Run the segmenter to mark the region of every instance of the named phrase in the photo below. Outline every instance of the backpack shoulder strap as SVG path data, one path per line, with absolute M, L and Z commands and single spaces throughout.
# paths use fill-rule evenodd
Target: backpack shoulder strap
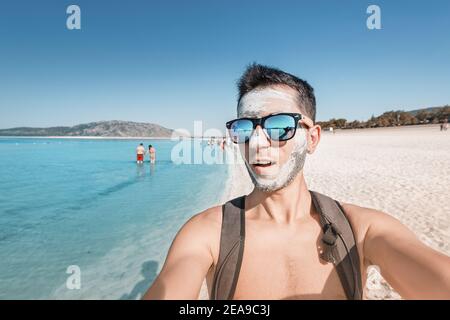
M 354 236 L 353 231 L 342 207 L 338 202 L 329 197 L 314 191 L 310 191 L 313 204 L 318 212 L 320 217 L 320 222 L 323 232 L 322 241 L 323 247 L 322 258 L 325 260 L 334 264 L 348 299 L 353 300 L 362 300 L 362 284 L 360 266 L 360 261 Z
M 229 201 L 222 206 L 222 221 L 219 256 L 213 279 L 211 297 L 212 300 L 228 300 L 233 298 L 242 262 L 245 236 L 245 195 Z

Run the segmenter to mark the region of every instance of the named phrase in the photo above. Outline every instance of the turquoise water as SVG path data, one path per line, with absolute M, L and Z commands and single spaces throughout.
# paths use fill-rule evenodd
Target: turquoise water
M 171 161 L 171 151 L 176 142 L 159 140 L 143 141 L 146 146 L 151 143 L 157 150 L 157 164 L 151 165 L 148 161 L 141 165 L 135 163 L 134 149 L 140 141 L 124 140 L 28 139 L 0 138 L 0 299 L 136 299 L 146 290 L 159 271 L 171 242 L 178 229 L 190 216 L 219 202 L 225 184 L 227 169 L 225 165 L 187 164 L 178 165 Z M 81 273 L 81 289 L 67 289 L 66 281 L 70 275 L 66 272 L 69 265 L 79 266 Z

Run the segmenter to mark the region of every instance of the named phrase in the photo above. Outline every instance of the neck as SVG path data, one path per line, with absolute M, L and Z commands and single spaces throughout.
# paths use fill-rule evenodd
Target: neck
M 311 197 L 302 172 L 300 172 L 292 183 L 282 189 L 272 192 L 264 192 L 255 188 L 247 197 L 246 204 L 246 208 L 250 211 L 255 214 L 256 217 L 263 219 L 269 219 L 279 224 L 293 224 L 302 221 L 306 221 L 311 215 Z

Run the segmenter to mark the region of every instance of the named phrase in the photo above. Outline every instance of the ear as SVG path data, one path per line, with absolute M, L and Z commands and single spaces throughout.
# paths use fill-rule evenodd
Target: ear
M 320 125 L 315 125 L 309 129 L 308 132 L 309 132 L 308 137 L 308 147 L 307 152 L 310 154 L 314 153 L 315 150 L 320 141 L 321 133 L 321 129 Z

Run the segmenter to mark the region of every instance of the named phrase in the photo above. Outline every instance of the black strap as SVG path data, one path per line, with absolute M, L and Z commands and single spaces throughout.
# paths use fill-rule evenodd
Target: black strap
M 323 231 L 322 242 L 323 247 L 322 258 L 328 262 L 332 262 L 335 266 L 348 300 L 361 300 L 363 291 L 361 278 L 360 261 L 356 243 L 353 231 L 341 205 L 336 201 L 327 196 L 317 192 L 311 191 L 312 202 L 320 216 L 320 223 Z
M 245 233 L 245 196 L 231 200 L 222 206 L 222 223 L 219 256 L 212 287 L 211 299 L 216 300 L 232 300 L 238 279 L 242 261 L 244 247 Z

